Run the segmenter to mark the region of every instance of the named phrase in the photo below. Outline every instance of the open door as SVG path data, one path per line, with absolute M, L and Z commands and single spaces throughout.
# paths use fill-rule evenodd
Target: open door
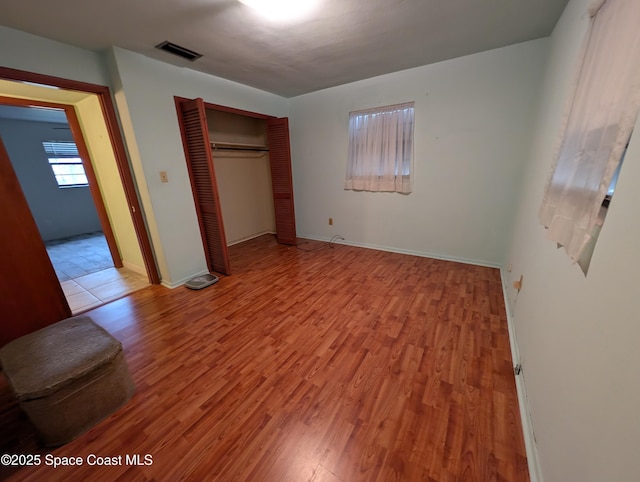
M 190 179 L 206 257 L 209 270 L 227 275 L 231 274 L 226 240 L 216 180 L 203 99 L 198 99 L 179 102 L 180 125 Z
M 0 346 L 19 337 L 71 316 L 71 312 L 37 227 L 1 139 L 0 140 L 0 207 L 0 224 L 3 228 L 3 233 L 0 237 L 0 330 Z
M 272 118 L 267 120 L 267 133 L 271 171 L 277 239 L 279 243 L 293 245 L 297 244 L 296 234 L 294 204 L 291 163 L 289 130 L 287 118 Z

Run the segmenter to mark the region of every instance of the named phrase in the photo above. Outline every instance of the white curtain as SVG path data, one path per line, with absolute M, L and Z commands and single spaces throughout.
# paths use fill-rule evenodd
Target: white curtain
M 591 22 L 583 53 L 582 61 L 572 89 L 570 102 L 566 111 L 560 141 L 556 151 L 554 167 L 546 189 L 539 215 L 543 225 L 548 228 L 548 236 L 566 249 L 573 262 L 579 262 L 585 250 L 598 233 L 603 220 L 602 203 L 634 126 L 640 102 L 640 0 L 598 0 L 590 7 Z M 586 266 L 581 262 L 584 273 L 588 267 L 588 260 Z
M 352 190 L 381 191 L 392 191 L 410 194 L 412 190 L 413 150 L 414 102 L 361 111 L 351 112 L 349 122 L 349 152 L 346 177 L 344 188 Z

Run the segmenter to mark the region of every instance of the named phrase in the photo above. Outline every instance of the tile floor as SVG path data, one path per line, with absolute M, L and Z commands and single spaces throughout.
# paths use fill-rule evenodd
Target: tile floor
M 62 282 L 60 282 L 72 312 L 76 314 L 122 297 L 150 285 L 147 277 L 126 268 L 117 269 L 113 267 Z
M 106 240 L 102 232 L 94 232 L 56 240 L 52 240 L 45 243 L 48 254 L 58 277 L 61 282 L 113 267 L 113 263 Z
M 145 287 L 149 285 L 148 278 L 127 268 L 116 269 L 113 265 L 112 259 L 104 236 L 101 232 L 97 232 L 46 242 L 46 248 L 73 314 L 79 313 L 122 297 L 132 292 Z

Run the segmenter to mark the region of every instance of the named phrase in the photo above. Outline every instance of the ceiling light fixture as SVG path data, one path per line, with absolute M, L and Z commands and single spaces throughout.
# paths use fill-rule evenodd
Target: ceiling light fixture
M 301 18 L 310 12 L 316 7 L 318 0 L 238 0 L 242 3 L 254 9 L 262 15 L 270 20 L 275 21 L 292 20 Z

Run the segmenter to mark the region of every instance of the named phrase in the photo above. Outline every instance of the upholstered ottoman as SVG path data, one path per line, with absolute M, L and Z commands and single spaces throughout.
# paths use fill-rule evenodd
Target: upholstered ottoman
M 21 406 L 40 434 L 45 446 L 56 446 L 68 442 L 111 414 L 129 400 L 135 390 L 123 355 L 121 343 L 86 316 L 78 316 L 64 320 L 12 341 L 0 349 L 0 363 Z

